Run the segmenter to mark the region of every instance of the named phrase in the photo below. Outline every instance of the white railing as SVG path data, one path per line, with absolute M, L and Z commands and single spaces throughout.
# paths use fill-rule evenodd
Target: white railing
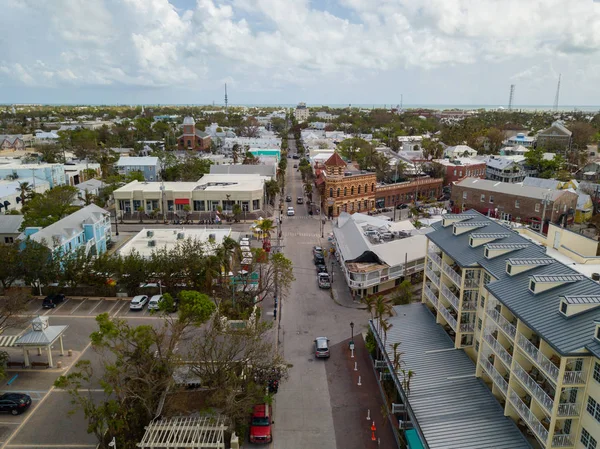
M 508 352 L 487 330 L 484 334 L 484 339 L 505 364 L 510 369 L 512 362 L 512 355 L 508 353 Z
M 586 384 L 586 373 L 583 371 L 565 371 L 563 378 L 563 383 L 569 385 L 582 384 Z
M 571 447 L 575 446 L 573 435 L 569 434 L 564 434 L 560 435 L 554 435 L 552 439 L 552 447 Z
M 487 358 L 487 357 L 482 354 L 481 361 L 482 365 L 484 369 L 492 379 L 493 381 L 506 396 L 508 388 L 508 384 L 506 381 L 494 367 L 491 362 Z
M 462 308 L 463 311 L 476 311 L 477 309 L 477 302 L 475 301 L 463 301 Z
M 438 299 L 434 292 L 426 285 L 424 287 L 424 292 L 427 299 L 437 308 L 438 306 Z
M 575 403 L 559 403 L 558 407 L 557 416 L 564 417 L 570 417 L 579 416 L 581 408 L 581 403 L 577 402 Z
M 458 312 L 459 306 L 459 301 L 458 297 L 445 285 L 443 284 L 442 283 L 441 288 L 442 293 L 447 300 L 451 303 L 457 312 Z
M 461 323 L 460 326 L 460 331 L 463 332 L 474 332 L 474 324 L 472 323 Z
M 514 339 L 516 335 L 516 329 L 514 325 L 513 325 L 496 310 L 494 309 L 488 309 L 487 312 L 494 322 L 512 339 Z
M 440 256 L 436 253 L 435 252 L 430 250 L 428 253 L 428 258 L 433 261 L 441 268 L 442 264 L 442 260 Z
M 425 272 L 426 274 L 434 284 L 434 285 L 439 286 L 440 282 L 440 280 L 438 276 L 428 267 L 426 267 Z
M 461 284 L 461 276 L 454 271 L 449 265 L 444 262 L 443 261 L 442 267 L 445 274 L 460 288 Z
M 550 414 L 552 413 L 553 405 L 554 401 L 522 367 L 516 362 L 513 371 L 516 376 L 526 388 L 537 400 L 546 410 Z
M 512 389 L 509 389 L 509 399 L 511 403 L 515 408 L 519 415 L 525 422 L 539 439 L 545 444 L 548 438 L 548 432 L 538 419 L 528 407 Z
M 516 343 L 534 363 L 548 376 L 556 383 L 558 379 L 559 371 L 558 367 L 553 363 L 520 332 Z
M 452 329 L 456 332 L 457 326 L 457 322 L 455 318 L 451 315 L 448 309 L 442 305 L 440 303 L 440 307 L 438 309 L 442 315 L 448 323 Z

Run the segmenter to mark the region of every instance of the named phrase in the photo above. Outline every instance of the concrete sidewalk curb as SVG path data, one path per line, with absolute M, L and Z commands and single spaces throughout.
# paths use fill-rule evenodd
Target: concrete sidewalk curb
M 331 296 L 334 302 L 338 305 L 347 308 L 351 309 L 366 310 L 367 308 L 366 306 L 359 303 L 355 303 L 353 300 L 353 305 L 349 305 L 344 304 L 337 299 L 336 296 L 335 290 L 332 288 L 331 292 Z

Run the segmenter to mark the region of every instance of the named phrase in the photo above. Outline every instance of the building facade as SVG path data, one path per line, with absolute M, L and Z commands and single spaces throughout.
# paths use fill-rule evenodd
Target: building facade
M 304 122 L 308 120 L 310 112 L 308 106 L 307 108 L 306 103 L 300 102 L 302 103 L 299 103 L 294 111 L 294 116 L 297 122 Z
M 67 179 L 65 173 L 65 166 L 62 164 L 48 164 L 44 163 L 40 164 L 29 164 L 11 163 L 13 164 L 0 165 L 0 179 L 12 179 L 14 180 L 24 178 L 37 178 L 42 179 L 48 182 L 51 188 L 61 185 L 67 185 Z
M 183 123 L 183 134 L 178 137 L 178 150 L 193 150 L 206 152 L 211 150 L 211 138 L 207 133 L 197 130 L 195 126 L 195 120 L 191 117 L 185 117 Z
M 592 448 L 600 438 L 600 287 L 595 281 L 549 255 L 549 250 L 474 211 L 468 211 L 458 215 L 448 214 L 427 237 L 429 241 L 423 287 L 422 300 L 454 343 L 454 347 L 466 353 L 476 364 L 476 376 L 483 380 L 504 410 L 504 415 L 510 418 L 524 434 L 534 436 L 542 448 Z
M 428 200 L 437 199 L 442 193 L 443 179 L 439 178 L 435 178 L 423 177 L 404 182 L 389 184 L 377 184 L 375 195 L 375 208 L 394 207 L 403 204 L 414 202 L 418 200 Z
M 8 180 L 0 180 L 0 213 L 5 213 L 13 210 L 20 211 L 22 208 L 23 202 L 21 197 L 22 193 L 21 188 L 21 184 L 27 184 L 32 193 L 40 194 L 46 192 L 50 187 L 48 182 L 42 179 L 35 179 L 31 178 L 20 178 L 14 181 Z
M 540 131 L 537 137 L 537 145 L 542 148 L 548 151 L 564 151 L 570 148 L 571 144 L 572 132 L 566 128 L 562 122 L 556 120 L 550 128 Z
M 25 146 L 23 137 L 19 135 L 0 135 L 0 150 L 14 150 L 12 151 L 20 150 L 24 150 Z
M 115 166 L 119 174 L 126 175 L 132 172 L 136 172 L 138 171 L 142 173 L 146 181 L 156 181 L 160 180 L 161 165 L 158 157 L 146 156 L 148 157 L 120 157 Z
M 446 185 L 451 184 L 467 177 L 473 177 L 484 178 L 486 175 L 486 163 L 480 160 L 465 158 L 459 158 L 455 159 L 437 159 L 432 162 L 438 163 L 444 167 L 445 171 L 445 176 L 444 181 Z
M 503 141 L 503 145 L 508 146 L 522 146 L 526 148 L 533 148 L 536 146 L 537 138 L 533 136 L 528 136 L 523 133 L 518 133 L 515 135 L 510 137 Z

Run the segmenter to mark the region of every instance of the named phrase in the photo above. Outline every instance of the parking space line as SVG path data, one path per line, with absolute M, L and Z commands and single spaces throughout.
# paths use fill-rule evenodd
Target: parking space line
M 94 308 L 88 312 L 88 315 L 91 315 L 94 310 L 102 303 L 102 300 L 97 300 L 98 302 Z
M 117 316 L 125 305 L 127 304 L 127 301 L 123 301 L 123 303 L 119 308 L 112 316 L 113 318 Z
M 70 313 L 70 315 L 73 315 L 76 310 L 85 302 L 87 301 L 87 298 L 84 298 L 86 299 L 82 299 L 84 300 L 80 302 L 81 303 L 74 308 L 76 309 L 73 309 Z
M 58 306 L 53 309 L 52 308 L 53 314 L 61 308 L 64 307 L 62 306 L 68 302 L 71 299 L 67 298 Z
M 40 310 L 42 310 L 43 307 L 41 305 L 34 313 L 33 311 L 33 315 L 37 315 L 38 314 Z

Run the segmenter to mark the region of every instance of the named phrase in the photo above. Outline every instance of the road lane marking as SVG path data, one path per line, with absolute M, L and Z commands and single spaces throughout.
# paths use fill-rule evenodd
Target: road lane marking
M 116 317 L 127 303 L 127 301 L 123 301 L 123 304 L 119 308 L 112 316 L 113 318 Z
M 52 308 L 53 314 L 53 316 L 56 311 L 57 311 L 65 304 L 69 301 L 69 298 L 68 298 L 64 300 L 59 306 L 54 308 L 53 310 Z
M 85 302 L 87 301 L 87 298 L 85 299 L 84 300 L 80 302 L 80 304 L 75 307 L 76 308 L 72 310 L 70 314 L 71 315 L 73 315 L 76 310 Z
M 116 300 L 115 303 L 106 313 L 110 316 L 111 313 L 114 308 L 119 304 L 119 300 Z
M 102 303 L 102 300 L 97 300 L 98 302 L 94 308 L 88 312 L 88 315 L 91 315 L 94 310 Z

